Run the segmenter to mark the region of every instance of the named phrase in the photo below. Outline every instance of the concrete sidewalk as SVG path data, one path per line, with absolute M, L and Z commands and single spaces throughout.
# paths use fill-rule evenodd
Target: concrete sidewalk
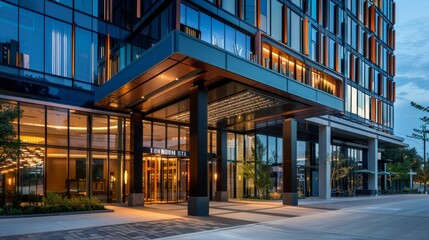
M 210 202 L 210 217 L 193 217 L 187 216 L 187 203 L 175 204 L 148 204 L 144 207 L 129 208 L 123 205 L 107 205 L 108 210 L 113 208 L 114 212 L 100 213 L 23 218 L 0 219 L 0 237 L 7 239 L 106 239 L 127 239 L 131 238 L 144 239 L 179 236 L 192 233 L 235 228 L 242 226 L 250 226 L 254 224 L 306 217 L 312 218 L 312 216 L 330 212 L 335 209 L 352 208 L 358 206 L 371 205 L 383 203 L 405 201 L 415 199 L 429 199 L 428 195 L 389 195 L 385 196 L 342 198 L 323 200 L 313 198 L 299 200 L 299 206 L 283 206 L 280 201 L 232 200 L 226 203 L 218 202 Z

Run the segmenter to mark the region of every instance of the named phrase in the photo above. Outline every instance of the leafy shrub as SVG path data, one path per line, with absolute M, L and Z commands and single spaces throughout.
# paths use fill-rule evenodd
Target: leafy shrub
M 276 192 L 271 192 L 270 194 L 270 198 L 273 200 L 277 200 L 281 199 L 282 195 L 280 193 Z
M 51 192 L 46 194 L 46 197 L 43 198 L 43 201 L 46 207 L 51 208 L 57 207 L 63 205 L 63 200 L 64 202 L 62 195 L 58 193 L 53 193 Z

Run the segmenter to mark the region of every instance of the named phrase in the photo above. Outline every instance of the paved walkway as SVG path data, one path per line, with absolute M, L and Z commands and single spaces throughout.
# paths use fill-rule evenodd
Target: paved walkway
M 278 201 L 232 200 L 226 203 L 216 202 L 210 202 L 210 217 L 193 217 L 187 216 L 187 207 L 186 203 L 178 204 L 148 204 L 144 207 L 131 208 L 119 205 L 108 205 L 107 208 L 115 210 L 113 212 L 39 217 L 0 219 L 0 238 L 5 239 L 151 239 L 168 237 L 178 239 L 183 239 L 198 233 L 216 231 L 228 231 L 252 226 L 258 224 L 279 221 L 308 218 L 312 219 L 323 214 L 339 209 L 380 204 L 381 203 L 405 201 L 415 199 L 429 198 L 423 195 L 386 195 L 388 196 L 368 197 L 340 198 L 322 200 L 313 198 L 301 200 L 298 207 L 284 206 Z

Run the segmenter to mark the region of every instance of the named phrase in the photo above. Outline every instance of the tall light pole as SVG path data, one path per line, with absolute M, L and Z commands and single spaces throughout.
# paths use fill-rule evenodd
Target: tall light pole
M 427 133 L 428 135 L 429 131 L 426 127 L 426 123 L 421 125 L 421 129 L 413 129 L 414 132 L 413 132 L 411 136 L 407 136 L 409 137 L 423 141 L 423 170 L 426 171 L 427 165 L 426 166 L 427 162 L 426 148 L 426 143 L 428 140 Z M 425 181 L 424 183 L 424 193 L 427 193 L 426 189 L 427 185 Z

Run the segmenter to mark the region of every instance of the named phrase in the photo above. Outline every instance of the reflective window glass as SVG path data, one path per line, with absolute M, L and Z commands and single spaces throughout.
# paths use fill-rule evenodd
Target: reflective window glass
M 18 29 L 17 25 L 18 21 L 18 12 L 17 7 L 11 5 L 0 1 L 0 64 L 16 65 L 17 61 L 16 57 L 18 50 Z
M 165 144 L 165 136 L 166 138 L 165 131 L 166 129 L 165 124 L 159 123 L 153 123 L 153 146 L 154 148 L 158 148 L 165 149 L 166 145 Z
M 71 77 L 71 44 L 72 40 L 71 35 L 71 25 L 51 19 L 46 17 L 45 22 L 45 71 L 52 74 L 67 77 Z
M 231 0 L 227 1 L 222 1 L 222 8 L 227 11 L 231 13 L 231 14 L 235 14 L 236 12 L 236 1 L 234 0 Z
M 93 71 L 92 60 L 92 50 L 93 46 L 92 41 L 92 36 L 91 32 L 80 28 L 76 27 L 76 37 L 77 41 L 75 41 L 75 78 L 87 82 L 92 83 L 92 75 Z
M 22 143 L 41 144 L 45 144 L 45 110 L 44 106 L 28 104 L 21 103 L 20 108 L 21 112 L 22 110 L 22 115 L 20 119 L 20 138 Z
M 86 13 L 91 14 L 92 14 L 92 10 L 93 2 L 92 0 L 74 0 L 74 5 L 75 9 L 77 9 Z
M 225 28 L 225 49 L 230 52 L 233 53 L 234 53 L 235 39 L 235 29 L 226 25 Z
M 108 167 L 107 160 L 108 160 L 107 156 L 107 152 L 91 152 L 91 157 L 92 157 L 91 161 L 92 185 L 92 196 L 99 199 L 102 202 L 107 202 L 107 194 L 108 184 L 107 180 L 109 176 L 108 173 Z
M 181 126 L 180 129 L 180 139 L 179 137 L 180 143 L 179 150 L 184 151 L 189 151 L 189 147 L 188 143 L 189 137 L 189 128 L 187 127 Z
M 108 137 L 107 130 L 107 116 L 101 115 L 95 115 L 93 116 L 92 127 L 92 147 L 95 148 L 107 149 L 107 141 Z
M 50 0 L 52 1 L 66 5 L 70 7 L 72 7 L 73 3 L 73 0 Z M 89 0 L 88 2 L 90 2 Z
M 111 116 L 110 115 L 109 122 L 109 141 L 110 141 L 109 145 L 109 149 L 112 150 L 119 150 L 119 151 L 123 150 L 123 138 L 124 130 L 123 119 L 119 117 Z
M 224 48 L 224 24 L 221 22 L 215 19 L 212 19 L 212 44 L 221 48 Z
M 257 0 L 244 0 L 244 20 L 249 23 L 253 25 L 255 25 L 255 5 L 256 7 L 255 1 Z
M 70 169 L 69 174 L 69 187 L 71 196 L 79 196 L 88 194 L 87 189 L 87 178 L 88 170 L 87 172 L 88 156 L 87 151 L 70 150 L 70 154 L 69 165 Z
M 151 122 L 147 121 L 143 121 L 143 146 L 146 147 L 152 147 L 151 141 L 152 137 L 152 131 Z
M 69 135 L 70 141 L 70 146 L 77 147 L 82 147 L 86 148 L 88 146 L 88 142 L 87 138 L 88 134 L 87 128 L 88 122 L 88 117 L 87 113 L 85 113 L 75 112 L 74 110 L 70 110 L 70 137 Z
M 43 71 L 43 60 L 44 56 L 43 51 L 43 16 L 39 14 L 24 9 L 20 9 L 19 33 L 20 35 L 20 58 L 19 65 L 24 68 L 30 69 L 32 70 Z
M 301 52 L 301 36 L 302 38 L 301 31 L 302 25 L 301 21 L 301 17 L 299 15 L 292 11 L 290 11 L 290 20 L 289 24 L 290 34 L 289 33 L 290 39 L 290 46 L 297 51 Z
M 47 192 L 63 193 L 64 195 L 67 191 L 68 187 L 72 188 L 73 184 L 68 180 L 68 176 L 67 171 L 68 173 L 67 156 L 67 149 L 49 148 L 48 147 L 46 156 L 47 158 L 46 167 L 51 170 L 47 172 L 46 177 L 46 188 Z
M 48 107 L 47 111 L 47 145 L 55 145 L 68 146 L 68 117 L 67 110 L 65 109 L 56 108 L 52 107 Z
M 206 42 L 211 43 L 211 17 L 208 16 L 208 15 L 201 13 L 200 14 L 200 19 L 201 19 L 200 23 L 201 39 Z
M 178 126 L 174 125 L 168 125 L 167 130 L 167 149 L 178 150 L 178 135 L 179 133 Z
M 281 41 L 282 37 L 283 26 L 282 15 L 282 5 L 284 5 L 277 0 L 272 0 L 271 27 L 271 36 L 275 39 L 279 41 Z

